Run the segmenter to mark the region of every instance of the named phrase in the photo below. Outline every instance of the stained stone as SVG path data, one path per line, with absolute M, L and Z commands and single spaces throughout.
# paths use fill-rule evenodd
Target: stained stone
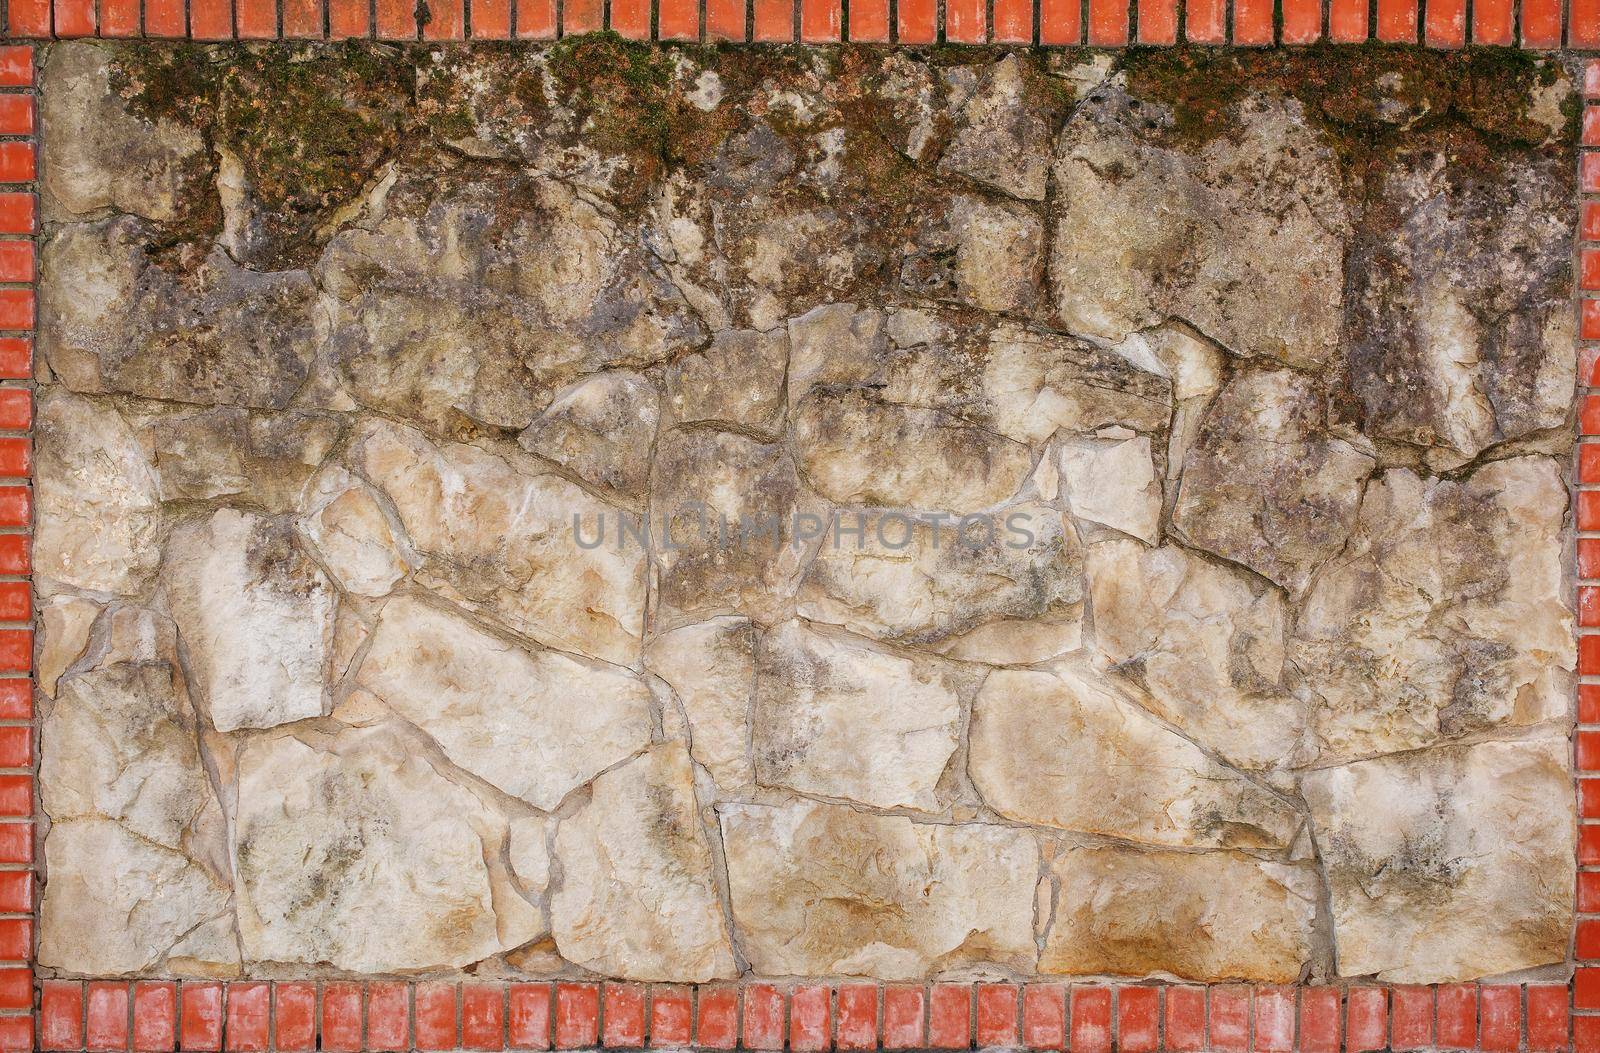
M 1151 544 L 1158 542 L 1163 489 L 1154 464 L 1150 439 L 1144 436 L 1126 438 L 1065 440 L 1058 449 L 1061 484 L 1069 509 L 1075 518 L 1115 529 Z
M 199 703 L 217 731 L 268 727 L 325 714 L 331 705 L 326 677 L 333 633 L 337 595 L 322 571 L 301 552 L 288 523 L 224 508 L 206 520 L 186 523 L 170 538 L 163 573 L 169 603 L 184 644 Z
M 1326 862 L 1340 974 L 1403 983 L 1469 980 L 1565 961 L 1572 924 L 1574 817 L 1566 737 L 1546 736 L 1526 741 L 1440 747 L 1308 772 L 1301 785 Z
M 592 801 L 558 826 L 554 846 L 565 878 L 550 900 L 555 941 L 564 958 L 601 974 L 636 980 L 706 981 L 734 976 L 736 968 L 713 874 L 712 858 L 697 809 L 689 756 L 680 743 L 664 743 L 594 780 Z
M 644 666 L 667 682 L 684 709 L 690 730 L 689 747 L 694 760 L 705 767 L 721 790 L 733 793 L 747 792 L 754 787 L 755 776 L 750 744 L 750 718 L 755 682 L 755 628 L 749 620 L 736 617 L 723 617 L 670 630 L 653 639 L 645 648 Z
M 483 632 L 462 619 L 401 595 L 387 603 L 356 676 L 356 681 L 436 740 L 450 760 L 506 792 L 544 809 L 553 809 L 576 787 L 648 744 L 650 735 L 649 693 L 637 679 L 623 670 L 550 651 L 529 651 Z
M 1034 891 L 1039 875 L 1039 851 L 1030 835 L 1016 828 L 979 824 L 921 824 L 900 816 L 875 815 L 840 805 L 800 800 L 786 805 L 723 804 L 719 808 L 733 914 L 745 955 L 757 975 L 864 976 L 892 980 L 919 980 L 942 971 L 984 965 L 1031 973 L 1038 955 L 1034 940 Z
M 59 595 L 51 598 L 40 606 L 38 613 L 38 643 L 35 667 L 39 689 L 47 696 L 54 698 L 59 677 L 86 652 L 92 625 L 102 607 L 92 601 L 71 595 Z
M 758 782 L 765 785 L 851 800 L 867 805 L 937 810 L 936 787 L 957 747 L 961 689 L 971 676 L 959 665 L 933 657 L 915 657 L 874 649 L 852 638 L 828 636 L 799 622 L 788 622 L 762 635 L 758 645 L 752 741 Z
M 1120 426 L 1144 433 L 1157 433 L 1166 428 L 1172 410 L 1169 380 L 1118 354 L 1068 336 L 1002 322 L 990 337 L 990 356 L 983 379 L 983 391 L 995 429 L 1018 442 L 1038 443 L 1060 430 L 1082 434 L 1110 426 Z
M 301 530 L 341 587 L 348 592 L 367 597 L 385 597 L 409 571 L 408 561 L 383 511 L 368 488 L 341 469 L 335 468 L 322 475 L 309 496 L 309 507 L 300 520 Z
M 151 448 L 164 501 L 205 500 L 241 495 L 250 503 L 275 513 L 293 510 L 303 488 L 334 445 L 340 427 L 328 415 L 291 411 L 280 413 L 256 412 L 226 406 L 164 414 L 137 422 L 142 440 Z
M 1055 889 L 1054 919 L 1039 962 L 1039 972 L 1062 975 L 1118 975 L 1139 977 L 1166 973 L 1190 981 L 1296 982 L 1311 957 L 1320 885 L 1310 867 L 1264 861 L 1234 852 L 1145 851 L 1111 846 L 1065 849 L 1050 865 Z
M 960 174 L 1018 198 L 1043 201 L 1049 169 L 1053 126 L 1064 105 L 1046 85 L 1032 82 L 1040 75 L 1014 55 L 1007 55 L 981 72 L 975 92 L 956 117 L 956 131 L 938 166 L 941 172 Z
M 1173 847 L 1215 846 L 1286 850 L 1300 824 L 1294 808 L 1285 800 L 1207 757 L 1198 747 L 1157 723 L 1131 698 L 1082 662 L 1061 662 L 1048 670 L 998 670 L 990 673 L 973 702 L 968 769 L 985 801 L 1007 818 L 1074 831 Z
M 1034 316 L 1041 306 L 1044 250 L 1044 224 L 1030 207 L 963 193 L 952 198 L 926 218 L 918 235 L 916 249 L 901 264 L 901 284 L 921 295 L 966 304 L 988 311 Z
M 559 394 L 551 405 L 519 435 L 519 443 L 527 450 L 562 465 L 586 482 L 630 495 L 641 495 L 648 486 L 651 450 L 659 417 L 655 388 L 648 380 L 636 373 L 617 371 L 596 375 Z
M 716 334 L 707 348 L 699 354 L 681 359 L 667 373 L 668 400 L 678 420 L 686 422 L 711 421 L 765 431 L 773 429 L 782 413 L 783 388 L 789 356 L 789 342 L 786 330 L 777 329 L 764 333 L 745 330 L 726 330 Z

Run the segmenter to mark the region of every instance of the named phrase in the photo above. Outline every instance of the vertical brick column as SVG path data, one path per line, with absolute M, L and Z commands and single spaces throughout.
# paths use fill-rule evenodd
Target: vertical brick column
M 1577 548 L 1578 671 L 1580 676 L 1574 749 L 1579 833 L 1575 956 L 1579 961 L 1571 987 L 1572 1033 L 1577 1050 L 1600 1050 L 1600 1014 L 1600 994 L 1600 61 L 1589 64 L 1584 83 L 1585 104 L 1579 153 L 1580 210 L 1578 259 L 1579 315 L 1579 441 L 1574 475 Z M 1535 1010 L 1530 989 L 1529 1014 L 1531 1028 Z

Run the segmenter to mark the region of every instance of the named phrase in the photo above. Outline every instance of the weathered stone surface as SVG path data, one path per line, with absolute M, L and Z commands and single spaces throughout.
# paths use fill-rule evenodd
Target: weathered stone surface
M 161 523 L 156 481 L 150 464 L 127 425 L 112 408 L 57 389 L 40 397 L 35 424 L 37 522 L 32 561 L 37 574 L 84 589 L 121 594 L 137 594 L 149 580 L 161 558 L 157 541 Z
M 1513 972 L 1566 959 L 1573 907 L 1573 806 L 1565 736 L 1548 736 L 1526 741 L 1442 747 L 1308 772 L 1301 783 L 1326 864 L 1340 974 L 1401 982 L 1445 982 Z
M 603 516 L 608 538 L 614 538 L 622 512 L 554 474 L 542 474 L 482 448 L 461 444 L 436 446 L 413 428 L 375 422 L 356 440 L 354 464 L 390 500 L 412 545 L 424 561 L 416 577 L 443 595 L 486 611 L 515 629 L 548 645 L 627 665 L 636 659 L 643 627 L 645 553 L 638 545 L 579 548 L 574 530 L 574 519 L 581 521 L 587 538 Z
M 1292 984 L 1311 958 L 1319 887 L 1311 868 L 1263 861 L 1233 852 L 1191 853 L 1088 847 L 1063 850 L 1050 867 L 1055 890 L 1054 919 L 1039 962 L 1040 972 L 1067 975 L 1113 975 L 1144 976 L 1164 973 L 1195 981 L 1236 980 Z
M 640 374 L 617 370 L 588 378 L 557 396 L 554 402 L 519 435 L 519 443 L 527 450 L 562 465 L 586 482 L 634 496 L 642 494 L 649 483 L 650 457 L 659 415 L 655 387 Z
M 1009 819 L 1160 845 L 1287 850 L 1301 822 L 1290 803 L 1205 755 L 1198 747 L 1157 723 L 1132 700 L 1083 662 L 1062 662 L 1048 670 L 998 670 L 990 673 L 973 702 L 968 767 L 974 783 L 987 803 Z
M 915 249 L 901 264 L 901 284 L 919 295 L 971 305 L 982 310 L 1027 315 L 1037 314 L 1043 300 L 1044 226 L 1038 214 L 1026 206 L 963 193 L 953 197 L 924 220 Z
M 1163 489 L 1154 464 L 1150 438 L 1144 437 L 1071 439 L 1061 445 L 1057 453 L 1062 489 L 1069 509 L 1075 518 L 1115 529 L 1154 545 L 1159 537 Z
M 50 163 L 42 168 L 43 182 L 53 204 L 73 213 L 86 214 L 109 208 L 159 221 L 173 218 L 183 195 L 207 193 L 202 183 L 210 164 L 204 140 L 198 131 L 173 121 L 146 121 L 127 113 L 112 85 L 109 64 L 111 50 L 91 43 L 74 41 L 51 49 L 40 73 L 40 121 L 50 147 Z
M 644 685 L 625 671 L 550 651 L 529 652 L 486 633 L 460 618 L 401 595 L 387 603 L 356 677 L 358 682 L 437 741 L 450 760 L 507 792 L 549 811 L 571 791 L 649 743 L 650 734 L 649 695 Z
M 1042 202 L 1050 166 L 1050 148 L 1053 126 L 1065 108 L 1065 99 L 1057 95 L 1037 71 L 1025 65 L 1017 55 L 1008 55 L 986 68 L 979 77 L 976 90 L 956 117 L 956 131 L 939 164 L 940 172 L 963 175 L 1015 197 Z
M 1311 704 L 1317 743 L 1324 756 L 1351 758 L 1411 749 L 1473 732 L 1567 718 L 1576 655 L 1561 563 L 1561 535 L 1568 495 L 1554 460 L 1543 456 L 1495 461 L 1460 479 L 1425 479 L 1404 468 L 1385 472 L 1368 485 L 1358 526 L 1345 553 L 1318 578 L 1306 598 L 1289 653 L 1304 675 L 1302 691 Z
M 67 387 L 80 393 L 115 392 L 204 405 L 282 408 L 307 378 L 318 337 L 315 285 L 304 271 L 256 272 L 239 266 L 220 250 L 212 251 L 191 274 L 167 270 L 145 249 L 160 236 L 148 222 L 127 216 L 63 227 L 45 244 L 41 254 L 40 351 Z
M 755 628 L 748 620 L 736 617 L 723 617 L 674 629 L 654 638 L 645 649 L 644 662 L 648 669 L 666 681 L 683 707 L 690 727 L 690 752 L 694 759 L 708 770 L 720 790 L 735 793 L 746 792 L 754 787 L 755 775 L 751 747 L 750 716 L 755 685 Z
M 325 575 L 299 548 L 289 523 L 223 508 L 204 521 L 188 523 L 178 529 L 169 542 L 163 572 L 168 601 L 186 651 L 200 705 L 217 731 L 267 727 L 325 714 L 330 704 L 327 676 L 337 598 Z
M 1165 145 L 1149 134 L 1163 119 L 1160 104 L 1136 103 L 1123 92 L 1107 85 L 1077 107 L 1062 133 L 1054 168 L 1056 213 L 1050 270 L 1060 322 L 1069 330 L 1114 341 L 1171 317 L 1182 318 L 1235 353 L 1312 368 L 1328 360 L 1340 338 L 1345 245 L 1351 227 L 1333 151 L 1307 123 L 1298 103 L 1267 96 L 1240 110 L 1231 135 L 1219 136 L 1193 152 Z
M 1212 403 L 1199 427 L 1195 445 L 1186 453 L 1172 522 L 1174 528 L 1188 543 L 1244 565 L 1292 591 L 1303 589 L 1318 566 L 1340 551 L 1354 526 L 1363 484 L 1375 464 L 1372 455 L 1325 431 L 1323 401 L 1313 382 L 1297 371 L 1250 371 L 1236 373 Z
M 37 613 L 38 633 L 35 673 L 40 691 L 54 698 L 59 677 L 84 654 L 88 644 L 91 627 L 101 608 L 99 604 L 77 596 L 61 595 L 51 598 L 40 606 Z
M 554 847 L 565 878 L 550 900 L 554 939 L 564 958 L 606 975 L 635 979 L 698 982 L 732 976 L 736 969 L 713 875 L 711 856 L 696 804 L 689 756 L 680 743 L 665 743 L 595 780 L 590 804 L 558 826 Z
M 770 432 L 781 417 L 783 406 L 783 388 L 789 357 L 788 332 L 779 329 L 764 333 L 742 330 L 728 330 L 717 333 L 704 352 L 678 360 L 667 373 L 667 395 L 676 418 L 684 422 L 717 422 Z
M 406 553 L 371 491 L 342 468 L 334 468 L 324 474 L 308 496 L 310 505 L 300 520 L 300 528 L 326 567 L 345 591 L 361 596 L 383 597 L 410 571 Z
M 827 636 L 798 622 L 788 622 L 763 635 L 758 644 L 753 740 L 757 780 L 762 784 L 887 807 L 937 809 L 936 787 L 958 745 L 961 688 L 971 676 L 954 662 L 879 651 L 850 638 Z
M 1055 508 L 1024 503 L 984 520 L 936 522 L 880 512 L 839 512 L 841 526 L 863 533 L 835 544 L 829 536 L 807 569 L 798 594 L 797 613 L 812 621 L 843 626 L 856 633 L 970 660 L 1026 664 L 1078 647 L 1083 597 L 1081 548 Z
M 203 500 L 236 496 L 276 514 L 294 509 L 303 488 L 331 450 L 339 432 L 339 423 L 329 415 L 309 412 L 249 412 L 236 407 L 222 406 L 195 411 L 179 411 L 137 421 L 142 440 L 150 447 L 164 501 Z
M 377 973 L 461 967 L 539 937 L 546 931 L 538 912 L 514 890 L 499 861 L 507 824 L 469 792 L 446 781 L 391 725 L 350 731 L 316 745 L 287 735 L 251 741 L 239 754 L 235 829 L 240 933 L 245 960 L 312 964 L 322 962 L 353 972 Z
M 1235 764 L 1253 769 L 1292 763 L 1302 754 L 1307 722 L 1303 704 L 1291 696 L 1284 669 L 1287 614 L 1283 593 L 1243 572 L 1203 558 L 1174 544 L 1152 549 L 1129 539 L 1100 542 L 1087 548 L 1086 567 L 1095 625 L 1095 646 L 1116 674 L 1142 687 L 1154 712 L 1206 747 Z
M 908 818 L 866 814 L 849 807 L 806 801 L 780 806 L 729 804 L 719 806 L 734 920 L 742 935 L 742 947 L 757 975 L 855 975 L 908 980 L 983 963 L 1030 973 L 1038 956 L 1034 941 L 1034 900 L 1040 857 L 1031 835 L 1013 828 L 979 824 L 948 825 L 915 823 Z

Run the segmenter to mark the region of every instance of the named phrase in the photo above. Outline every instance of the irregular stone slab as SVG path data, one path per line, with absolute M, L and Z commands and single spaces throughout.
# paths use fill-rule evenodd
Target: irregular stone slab
M 207 520 L 183 524 L 170 539 L 162 572 L 169 604 L 188 654 L 188 665 L 200 704 L 217 731 L 267 727 L 326 714 L 331 704 L 326 674 L 332 646 L 337 596 L 324 574 L 298 547 L 289 523 L 222 508 Z
M 855 394 L 813 394 L 797 406 L 792 430 L 798 463 L 809 482 L 822 496 L 837 503 L 973 512 L 999 505 L 1016 493 L 1033 468 L 1028 448 L 936 410 L 889 405 Z
M 450 760 L 494 785 L 547 811 L 555 808 L 568 793 L 600 772 L 649 744 L 651 717 L 648 691 L 639 680 L 621 669 L 581 661 L 553 651 L 525 651 L 478 629 L 461 619 L 402 595 L 387 603 L 356 677 L 358 682 L 437 741 Z
M 709 347 L 699 354 L 681 359 L 668 370 L 666 377 L 669 402 L 677 419 L 684 422 L 712 421 L 765 431 L 774 429 L 782 412 L 785 374 L 789 356 L 789 340 L 786 330 L 778 329 L 763 333 L 746 330 L 726 330 L 715 334 Z
M 1315 569 L 1341 549 L 1353 528 L 1364 482 L 1374 467 L 1373 455 L 1326 433 L 1322 397 L 1310 379 L 1297 371 L 1248 371 L 1237 372 L 1213 402 L 1199 427 L 1195 445 L 1186 453 L 1172 520 L 1173 528 L 1190 544 L 1240 563 L 1294 592 L 1304 588 Z
M 383 597 L 409 572 L 408 560 L 386 517 L 370 490 L 342 468 L 332 468 L 323 475 L 308 495 L 308 508 L 299 521 L 300 529 L 343 590 L 360 596 Z
M 797 613 L 811 621 L 835 624 L 877 639 L 926 648 L 968 660 L 1028 664 L 1078 647 L 1083 600 L 1081 547 L 1056 508 L 1026 503 L 984 520 L 935 522 L 882 512 L 838 512 L 842 524 L 864 535 L 837 545 L 826 539 L 804 574 L 798 596 Z
M 1441 747 L 1305 773 L 1301 783 L 1326 866 L 1340 974 L 1369 975 L 1392 982 L 1449 982 L 1507 973 L 1566 960 L 1573 915 L 1574 815 L 1568 743 L 1563 735 L 1524 741 Z
M 636 661 L 643 629 L 645 554 L 641 545 L 614 545 L 622 512 L 554 474 L 543 474 L 484 449 L 462 444 L 435 445 L 412 428 L 374 421 L 358 436 L 353 448 L 353 464 L 389 498 L 414 549 L 424 558 L 416 579 L 443 595 L 489 613 L 512 628 L 550 646 L 621 664 Z M 579 548 L 574 521 L 582 522 L 585 538 L 591 538 L 597 524 L 605 524 L 607 542 L 595 548 Z
M 1062 488 L 1069 508 L 1074 517 L 1118 530 L 1155 545 L 1159 538 L 1163 487 L 1155 469 L 1150 438 L 1144 436 L 1116 439 L 1080 439 L 1063 442 L 1057 453 Z
M 867 814 L 845 806 L 802 801 L 782 806 L 723 804 L 719 808 L 733 914 L 750 967 L 759 975 L 849 975 L 915 981 L 946 970 L 988 965 L 1029 974 L 1035 965 L 1034 901 L 1039 872 L 1038 849 L 1029 833 L 1012 828 L 979 824 L 921 824 L 904 817 Z
M 1061 662 L 1048 671 L 998 670 L 990 673 L 973 702 L 968 769 L 985 802 L 1009 819 L 1160 845 L 1286 850 L 1300 826 L 1298 814 L 1285 800 L 1207 757 L 1198 747 L 1158 723 L 1083 662 Z
M 668 682 L 683 707 L 690 726 L 690 751 L 693 758 L 707 769 L 721 791 L 736 793 L 748 792 L 756 783 L 751 749 L 750 715 L 755 684 L 755 628 L 746 618 L 724 617 L 671 630 L 656 637 L 645 647 L 644 662 L 648 669 Z
M 1239 110 L 1230 135 L 1219 136 L 1193 152 L 1163 143 L 1152 131 L 1171 119 L 1160 104 L 1136 100 L 1105 84 L 1074 109 L 1061 136 L 1054 171 L 1055 236 L 1049 270 L 1061 324 L 1070 331 L 1115 341 L 1173 317 L 1182 318 L 1235 353 L 1312 368 L 1326 361 L 1339 343 L 1344 282 L 1344 248 L 1351 226 L 1335 154 L 1307 122 L 1297 102 L 1263 95 Z
M 72 41 L 50 51 L 40 70 L 39 114 L 44 136 L 48 136 L 50 163 L 42 168 L 43 182 L 53 204 L 80 215 L 108 208 L 158 221 L 174 219 L 181 199 L 209 192 L 204 184 L 211 167 L 205 141 L 198 130 L 168 121 L 147 121 L 129 114 L 111 82 L 112 49 L 92 43 Z
M 332 449 L 340 431 L 339 421 L 329 414 L 292 411 L 276 413 L 223 406 L 199 410 L 181 410 L 138 421 L 141 438 L 151 449 L 164 501 L 201 500 L 242 495 L 247 502 L 278 514 L 295 509 L 305 484 Z
M 39 689 L 48 697 L 55 697 L 58 678 L 86 652 L 92 625 L 102 608 L 95 602 L 73 595 L 58 595 L 39 606 L 35 668 Z
M 1118 354 L 1065 335 L 1029 329 L 1012 323 L 1001 323 L 992 334 L 982 386 L 993 427 L 1018 442 L 1037 443 L 1047 439 L 1059 429 L 1082 434 L 1112 425 L 1129 428 L 1142 433 L 1158 433 L 1166 428 L 1171 414 L 1171 384 L 1167 379 Z
M 737 974 L 713 872 L 712 858 L 696 806 L 690 762 L 682 743 L 665 743 L 595 780 L 591 803 L 558 825 L 554 847 L 566 878 L 550 899 L 554 937 L 563 957 L 603 975 L 646 981 L 704 982 Z
M 834 303 L 821 306 L 789 320 L 788 327 L 791 349 L 787 389 L 789 405 L 793 409 L 814 387 L 875 386 L 882 384 L 889 345 L 884 313 L 874 308 L 858 308 L 854 303 Z
M 161 238 L 153 225 L 129 216 L 66 226 L 46 243 L 41 254 L 39 350 L 67 388 L 84 393 L 115 392 L 177 402 L 279 409 L 285 406 L 307 377 L 319 337 L 315 285 L 305 271 L 259 272 L 240 267 L 224 252 L 214 249 L 192 273 L 169 272 L 146 249 Z
M 1355 534 L 1338 562 L 1320 575 L 1304 601 L 1289 653 L 1303 675 L 1302 692 L 1312 707 L 1317 743 L 1325 758 L 1351 758 L 1410 749 L 1489 729 L 1568 718 L 1576 648 L 1560 557 L 1568 494 L 1554 459 L 1530 456 L 1492 462 L 1462 479 L 1425 479 L 1406 469 L 1390 469 L 1369 483 Z
M 1566 212 L 1571 193 L 1570 168 L 1559 158 L 1524 152 L 1496 163 L 1495 174 L 1464 177 L 1458 166 L 1437 164 L 1430 150 L 1401 153 L 1383 176 L 1350 245 L 1348 327 L 1331 404 L 1335 419 L 1372 437 L 1421 446 L 1433 462 L 1447 468 L 1470 459 L 1492 444 L 1564 425 L 1574 383 L 1573 316 L 1569 306 L 1570 255 L 1558 244 L 1568 228 Z
M 1031 315 L 1037 314 L 1043 298 L 1044 225 L 1039 215 L 1027 206 L 960 193 L 932 210 L 919 229 L 914 251 L 900 263 L 901 284 L 919 296 L 962 303 L 987 311 Z
M 84 589 L 128 595 L 141 591 L 160 562 L 159 536 L 161 521 L 155 474 L 132 432 L 114 410 L 55 388 L 40 396 L 34 431 L 36 518 L 33 564 L 36 574 Z
M 558 396 L 552 404 L 517 437 L 521 447 L 564 466 L 586 482 L 633 496 L 642 495 L 649 482 L 650 460 L 659 414 L 656 389 L 643 375 L 615 370 L 582 381 Z
M 1064 849 L 1050 867 L 1056 890 L 1054 917 L 1039 963 L 1040 973 L 1064 975 L 1116 975 L 1138 977 L 1166 974 L 1193 981 L 1297 982 L 1312 955 L 1319 885 L 1311 868 L 1264 861 L 1238 853 L 1221 851 L 1198 853 L 1109 847 Z
M 1293 697 L 1284 675 L 1286 612 L 1283 593 L 1244 573 L 1170 545 L 1153 549 L 1124 538 L 1087 546 L 1086 566 L 1095 625 L 1095 647 L 1112 665 L 1113 673 L 1142 687 L 1154 712 L 1209 749 L 1241 767 L 1262 768 L 1295 763 L 1303 756 L 1307 724 L 1304 704 Z
M 959 665 L 935 658 L 909 657 L 873 649 L 852 639 L 826 636 L 797 622 L 788 622 L 762 635 L 758 645 L 752 743 L 759 783 L 852 800 L 868 805 L 938 810 L 936 786 L 957 746 L 960 711 L 959 692 L 971 678 Z
M 322 963 L 358 974 L 460 968 L 540 937 L 546 931 L 538 912 L 516 892 L 499 862 L 506 835 L 506 821 L 483 805 L 478 797 L 442 778 L 391 725 L 351 730 L 315 746 L 290 736 L 252 739 L 239 753 L 235 828 L 240 937 L 247 962 Z
M 117 822 L 99 817 L 54 822 L 45 843 L 45 861 L 50 873 L 40 910 L 39 963 L 43 966 L 91 976 L 136 974 L 158 969 L 172 953 L 194 958 L 197 948 L 182 946 L 185 936 L 213 919 L 226 923 L 234 911 L 229 887 L 185 854 L 139 837 Z M 237 970 L 239 955 L 237 945 L 210 947 L 211 965 Z
M 963 175 L 1021 199 L 1044 201 L 1053 129 L 1068 100 L 1053 92 L 1036 71 L 1027 67 L 1017 55 L 1007 55 L 982 72 L 975 92 L 956 118 L 957 129 L 938 166 L 941 173 Z

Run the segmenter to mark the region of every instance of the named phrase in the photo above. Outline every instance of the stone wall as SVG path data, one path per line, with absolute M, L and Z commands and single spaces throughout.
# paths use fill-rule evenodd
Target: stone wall
M 1575 365 L 1570 257 L 1575 90 L 1563 66 L 1535 59 L 1354 49 L 1338 56 L 715 51 L 632 48 L 602 37 L 510 50 L 50 47 L 41 72 L 44 216 L 36 446 L 44 883 L 38 963 L 58 975 L 287 977 L 388 974 L 628 978 L 1152 976 L 1279 983 L 1357 977 L 1428 983 L 1506 975 L 1565 976 L 1573 914 L 1574 830 L 1569 740 L 1574 656 L 1567 482 Z

